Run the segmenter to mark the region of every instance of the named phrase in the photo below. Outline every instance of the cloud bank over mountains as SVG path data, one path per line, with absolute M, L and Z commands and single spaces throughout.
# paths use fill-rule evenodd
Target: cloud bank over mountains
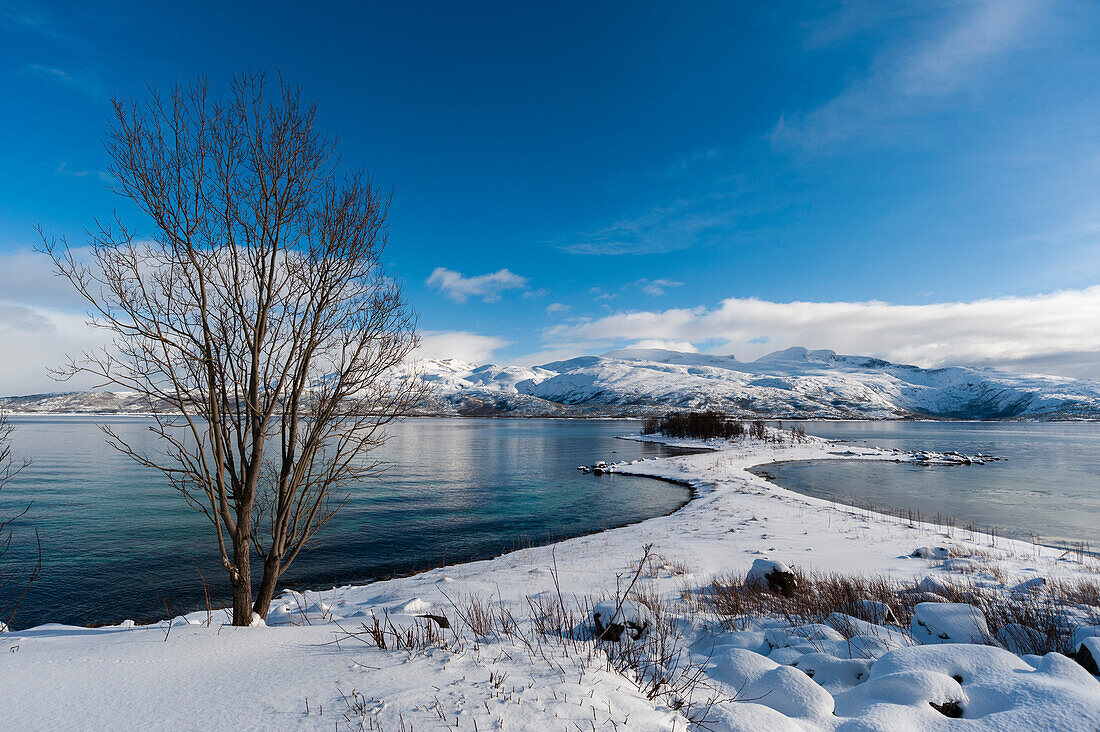
M 753 359 L 775 350 L 797 345 L 879 357 L 895 362 L 931 367 L 945 365 L 990 365 L 1026 371 L 1037 366 L 1050 373 L 1100 379 L 1100 286 L 1025 297 L 1009 297 L 916 305 L 899 305 L 882 302 L 774 302 L 753 298 L 729 298 L 714 307 L 677 308 L 660 311 L 621 311 L 597 319 L 552 325 L 543 334 L 547 342 L 593 343 L 606 348 L 639 342 L 652 343 L 689 343 L 701 351 L 736 355 L 740 359 Z
M 831 349 L 840 353 L 866 355 L 926 367 L 950 365 L 986 365 L 1015 370 L 1100 380 L 1100 285 L 1028 296 L 1009 296 L 969 301 L 903 305 L 879 301 L 777 302 L 756 298 L 728 298 L 712 306 L 642 310 L 620 308 L 596 317 L 583 317 L 583 305 L 554 303 L 544 307 L 546 325 L 537 337 L 537 351 L 509 336 L 507 311 L 502 306 L 499 319 L 479 333 L 471 329 L 424 329 L 417 358 L 453 358 L 476 363 L 537 364 L 629 346 L 734 355 L 745 361 L 791 346 Z M 105 335 L 87 326 L 82 305 L 68 286 L 54 277 L 43 257 L 22 249 L 0 256 L 4 278 L 0 285 L 0 333 L 6 356 L 0 360 L 0 394 L 9 395 L 92 388 L 94 384 L 75 380 L 60 384 L 49 378 L 48 369 L 62 363 L 66 357 L 103 344 Z M 509 290 L 531 292 L 530 280 L 507 269 L 470 277 L 438 267 L 427 282 L 457 303 L 475 298 L 494 304 Z M 680 282 L 657 278 L 638 282 L 667 290 Z

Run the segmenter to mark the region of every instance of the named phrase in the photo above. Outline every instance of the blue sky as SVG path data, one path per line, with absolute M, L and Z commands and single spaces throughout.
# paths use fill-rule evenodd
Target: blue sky
M 108 187 L 102 141 L 111 95 L 142 96 L 148 87 L 205 74 L 221 90 L 234 72 L 279 71 L 318 103 L 322 128 L 340 138 L 343 161 L 395 190 L 388 261 L 406 284 L 426 336 L 424 354 L 529 364 L 636 343 L 755 356 L 793 344 L 930 364 L 969 362 L 1100 378 L 1100 6 L 1090 2 L 992 1 L 913 3 L 336 3 L 301 6 L 283 3 L 3 3 L 0 9 L 0 242 L 0 334 L 21 356 L 0 367 L 0 393 L 56 388 L 41 374 L 61 346 L 94 341 L 80 326 L 79 306 L 28 250 L 36 241 L 35 224 L 77 241 L 96 216 L 137 217 Z

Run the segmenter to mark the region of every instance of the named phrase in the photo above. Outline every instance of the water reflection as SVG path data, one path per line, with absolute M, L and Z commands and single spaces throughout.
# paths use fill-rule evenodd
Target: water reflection
M 390 465 L 381 478 L 353 487 L 347 507 L 318 534 L 319 546 L 299 558 L 284 578 L 287 584 L 318 586 L 363 581 L 447 563 L 491 556 L 516 547 L 595 531 L 672 511 L 688 498 L 687 490 L 667 483 L 625 476 L 581 476 L 574 467 L 601 459 L 630 459 L 674 453 L 658 446 L 614 439 L 616 435 L 638 430 L 636 421 L 416 419 L 393 426 L 391 441 L 377 453 Z M 94 419 L 77 417 L 14 417 L 13 453 L 33 458 L 35 464 L 3 491 L 2 507 L 33 507 L 17 533 L 9 560 L 26 562 L 33 554 L 32 523 L 40 529 L 43 545 L 43 572 L 26 597 L 16 624 L 18 628 L 49 621 L 80 623 L 163 617 L 162 595 L 176 613 L 203 606 L 200 572 L 228 600 L 209 522 L 186 505 L 159 474 L 141 468 L 106 446 Z M 109 424 L 138 449 L 155 446 L 144 419 L 110 418 Z
M 811 495 L 860 504 L 867 502 L 886 508 L 955 517 L 958 527 L 970 522 L 986 527 L 993 526 L 1006 535 L 1027 539 L 1037 537 L 1045 543 L 1088 541 L 1094 549 L 1100 546 L 1100 423 L 1042 423 L 806 422 L 806 431 L 811 434 L 880 447 L 993 454 L 1007 459 L 981 466 L 924 466 L 853 461 L 829 461 L 770 465 L 762 468 L 781 485 Z

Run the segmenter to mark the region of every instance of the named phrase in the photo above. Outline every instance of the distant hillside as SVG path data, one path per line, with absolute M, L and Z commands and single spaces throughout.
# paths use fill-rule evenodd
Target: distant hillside
M 745 363 L 731 357 L 651 349 L 628 349 L 552 363 L 532 368 L 474 364 L 451 359 L 418 361 L 408 367 L 433 388 L 418 412 L 427 415 L 504 416 L 636 416 L 677 409 L 714 409 L 745 417 L 863 419 L 939 418 L 944 419 L 1100 419 L 1100 382 L 968 367 L 925 369 L 867 357 L 838 355 L 832 351 L 791 348 Z M 15 412 L 136 413 L 150 411 L 133 393 L 75 392 L 0 398 L 0 407 Z

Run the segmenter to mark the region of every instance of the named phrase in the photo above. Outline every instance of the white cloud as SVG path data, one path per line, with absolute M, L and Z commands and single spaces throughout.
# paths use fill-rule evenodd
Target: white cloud
M 44 76 L 70 88 L 93 97 L 103 96 L 103 85 L 96 76 L 86 70 L 82 70 L 72 73 L 60 68 L 37 63 L 25 65 L 24 70 L 29 73 Z
M 99 170 L 73 170 L 68 168 L 68 164 L 63 160 L 59 165 L 55 172 L 60 175 L 81 178 L 93 175 L 103 182 L 108 182 L 112 180 L 110 174 L 105 171 Z
M 85 303 L 68 281 L 55 275 L 49 257 L 26 248 L 0 253 L 0 343 L 5 351 L 0 363 L 0 396 L 84 389 L 94 386 L 92 377 L 78 376 L 64 382 L 57 382 L 49 376 L 48 369 L 62 365 L 68 356 L 79 357 L 82 352 L 105 345 L 109 339 L 106 332 L 87 326 L 85 312 Z M 84 250 L 77 249 L 73 251 L 79 259 Z
M 939 109 L 950 96 L 977 85 L 987 62 L 1025 43 L 1041 20 L 1042 0 L 979 0 L 971 3 L 947 4 L 948 16 L 925 24 L 915 37 L 903 45 L 886 47 L 875 56 L 867 73 L 824 104 L 805 113 L 781 117 L 772 132 L 773 141 L 813 149 L 825 148 L 873 133 L 879 133 L 916 114 Z
M 494 336 L 488 336 L 465 331 L 424 331 L 420 333 L 422 343 L 410 357 L 416 359 L 428 358 L 433 359 L 444 359 L 451 358 L 479 363 L 492 363 L 495 351 L 511 344 L 507 340 Z
M 697 352 L 695 345 L 686 341 L 674 341 L 655 339 L 646 339 L 630 344 L 628 348 L 641 349 L 659 349 L 692 353 Z
M 484 303 L 498 301 L 502 292 L 514 289 L 521 289 L 527 286 L 528 279 L 512 272 L 506 268 L 495 272 L 477 276 L 467 277 L 461 273 L 438 266 L 426 281 L 427 285 L 441 291 L 451 300 L 462 303 L 466 302 L 469 297 L 480 297 Z
M 63 309 L 72 308 L 83 311 L 86 303 L 70 282 L 54 273 L 53 264 L 49 257 L 29 249 L 23 248 L 0 253 L 0 271 L 3 275 L 0 279 L 0 302 L 34 304 Z M 74 254 L 78 260 L 86 256 L 86 248 L 74 248 Z
M 4 357 L 0 359 L 0 396 L 88 389 L 96 384 L 89 376 L 77 376 L 65 382 L 57 382 L 50 377 L 48 370 L 62 365 L 68 356 L 79 357 L 82 352 L 104 346 L 108 340 L 105 332 L 88 326 L 83 315 L 24 305 L 0 303 L 0 341 L 3 345 Z
M 547 342 L 611 342 L 619 345 L 649 341 L 675 341 L 708 346 L 706 350 L 734 354 L 745 361 L 791 345 L 833 349 L 842 353 L 874 356 L 928 367 L 951 364 L 985 364 L 1025 370 L 1041 364 L 1046 371 L 1100 379 L 1100 285 L 1085 289 L 1060 291 L 1042 295 L 916 305 L 895 305 L 882 302 L 773 302 L 751 298 L 733 298 L 722 301 L 717 307 L 621 312 L 587 322 L 555 325 L 544 332 Z
M 527 366 L 538 366 L 557 361 L 566 360 L 581 356 L 603 353 L 617 346 L 610 341 L 557 343 L 548 348 L 509 359 L 510 365 Z
M 620 219 L 593 231 L 582 232 L 562 244 L 561 248 L 567 253 L 586 255 L 601 255 L 648 254 L 678 250 L 700 245 L 728 242 L 734 234 L 733 227 L 735 216 L 725 208 L 717 211 L 713 207 L 731 196 L 724 193 L 717 193 L 694 199 L 680 199 L 670 205 L 655 207 L 639 215 Z
M 27 66 L 28 70 L 54 77 L 63 81 L 68 82 L 72 80 L 72 76 L 68 73 L 59 68 L 46 66 L 39 64 L 31 64 Z
M 545 311 L 548 316 L 566 312 L 570 309 L 570 306 L 562 303 L 555 302 L 548 305 L 545 309 Z
M 659 296 L 664 295 L 667 289 L 682 286 L 683 282 L 666 279 L 663 278 L 650 281 L 644 279 L 637 281 L 643 292 L 652 296 Z

